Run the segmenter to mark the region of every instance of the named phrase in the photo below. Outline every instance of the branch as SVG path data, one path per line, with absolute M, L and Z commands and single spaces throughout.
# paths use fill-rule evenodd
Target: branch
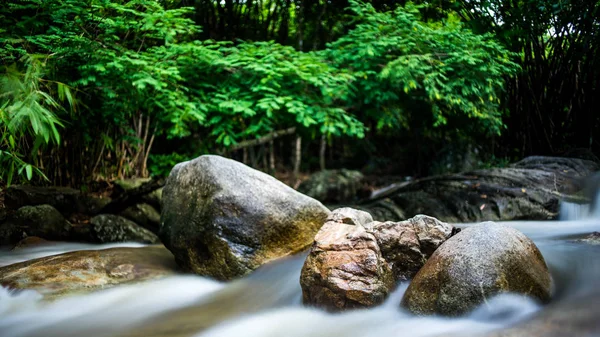
M 234 146 L 232 146 L 230 150 L 233 151 L 253 146 L 260 145 L 267 143 L 276 138 L 287 135 L 294 134 L 296 130 L 295 126 L 287 129 L 275 131 L 267 135 L 257 139 L 243 141 Z
M 142 197 L 147 194 L 164 186 L 165 181 L 152 179 L 138 187 L 123 193 L 102 208 L 97 214 L 117 214 L 123 211 L 128 207 L 136 204 L 142 201 Z

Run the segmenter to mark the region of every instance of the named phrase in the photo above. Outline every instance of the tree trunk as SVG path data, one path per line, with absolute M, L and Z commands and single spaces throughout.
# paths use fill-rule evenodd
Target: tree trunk
M 324 134 L 321 136 L 320 145 L 320 150 L 319 154 L 320 164 L 320 170 L 324 171 L 326 168 L 326 160 L 325 156 L 326 152 L 326 147 L 327 143 L 326 141 L 326 137 Z
M 269 143 L 269 164 L 270 172 L 271 174 L 275 174 L 275 159 L 274 142 L 272 139 Z
M 294 185 L 297 185 L 299 178 L 301 159 L 301 155 L 302 139 L 299 135 L 296 138 L 295 143 L 295 147 L 294 168 L 293 173 L 294 181 Z

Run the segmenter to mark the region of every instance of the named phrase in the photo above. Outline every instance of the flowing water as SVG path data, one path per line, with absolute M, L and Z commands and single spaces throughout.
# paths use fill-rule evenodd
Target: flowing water
M 469 315 L 459 318 L 417 317 L 401 309 L 398 304 L 408 284 L 401 284 L 384 305 L 372 309 L 333 314 L 301 306 L 301 291 L 298 281 L 304 256 L 293 257 L 265 266 L 246 278 L 228 283 L 222 283 L 198 276 L 177 276 L 135 285 L 126 285 L 89 294 L 66 298 L 49 303 L 41 301 L 42 296 L 33 291 L 12 292 L 0 287 L 0 337 L 30 336 L 49 337 L 102 337 L 106 336 L 137 337 L 169 336 L 294 337 L 325 337 L 458 336 L 495 334 L 494 330 L 501 329 L 549 316 L 549 321 L 560 322 L 555 313 L 564 313 L 561 304 L 568 308 L 567 321 L 577 325 L 592 325 L 592 331 L 580 336 L 600 335 L 600 307 L 600 290 L 596 289 L 600 274 L 600 247 L 572 241 L 574 237 L 600 230 L 600 219 L 582 206 L 564 204 L 562 221 L 508 222 L 534 240 L 544 256 L 553 276 L 555 291 L 553 303 L 547 308 L 530 299 L 512 294 L 504 294 L 490 299 Z M 108 247 L 77 244 L 60 244 L 12 252 L 0 252 L 0 266 L 12 263 L 71 250 L 100 249 Z M 556 334 L 542 334 L 539 336 L 573 336 L 574 332 L 560 333 L 565 324 L 555 327 Z M 114 246 L 136 246 L 131 244 L 119 244 Z M 520 336 L 535 335 L 521 332 Z

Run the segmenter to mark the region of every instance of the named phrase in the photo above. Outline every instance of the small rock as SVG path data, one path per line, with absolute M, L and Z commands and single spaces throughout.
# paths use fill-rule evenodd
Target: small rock
M 162 207 L 162 197 L 163 187 L 161 187 L 143 196 L 142 199 L 146 202 L 151 205 L 159 211 Z
M 579 242 L 594 245 L 600 245 L 600 232 L 594 232 L 583 238 L 575 240 L 575 242 Z
M 135 189 L 152 180 L 152 178 L 132 178 L 130 179 L 123 179 L 114 181 L 114 184 L 122 191 L 127 191 Z
M 385 260 L 393 271 L 396 281 L 401 281 L 411 279 L 421 268 L 434 251 L 453 234 L 453 226 L 428 216 L 422 215 L 418 215 L 410 219 L 399 222 L 373 222 L 367 225 L 367 231 L 375 236 Z
M 90 215 L 96 215 L 101 212 L 104 207 L 111 203 L 112 199 L 107 197 L 101 197 L 89 195 L 82 195 L 80 199 L 81 203 L 83 206 L 83 210 L 81 210 L 82 213 Z
M 374 235 L 367 232 L 364 225 L 372 220 L 371 216 L 365 212 L 348 208 L 342 208 L 333 211 L 317 235 L 301 272 L 301 283 L 304 303 L 335 311 L 346 309 L 371 307 L 382 303 L 394 286 L 392 271 L 384 260 Z
M 0 241 L 6 244 L 14 244 L 23 238 L 29 236 L 35 236 L 50 240 L 63 241 L 72 239 L 74 233 L 72 224 L 64 218 L 60 212 L 50 205 L 39 205 L 35 206 L 24 206 L 20 208 L 9 217 L 5 222 L 0 225 Z
M 544 302 L 550 301 L 552 281 L 543 257 L 533 242 L 522 233 L 508 226 L 490 222 L 486 222 L 464 229 L 441 245 L 433 254 L 411 282 L 402 300 L 402 305 L 416 314 L 440 314 L 450 316 L 456 316 L 469 312 L 488 298 L 503 292 L 513 292 L 529 296 Z
M 155 208 L 148 204 L 143 203 L 131 206 L 124 210 L 120 215 L 151 231 L 154 233 L 158 233 L 158 230 L 160 222 L 160 214 Z
M 131 241 L 135 242 L 155 244 L 161 242 L 155 234 L 131 221 L 120 216 L 108 214 L 102 214 L 94 217 L 90 220 L 92 236 L 96 238 L 98 242 L 102 243 L 115 242 L 126 242 Z
M 298 191 L 325 203 L 336 203 L 349 202 L 359 198 L 369 197 L 370 191 L 364 187 L 363 181 L 364 177 L 361 172 L 350 170 L 342 169 L 340 170 L 326 170 L 317 172 L 308 179 L 300 184 Z
M 30 236 L 25 238 L 20 241 L 14 246 L 12 250 L 17 250 L 34 247 L 37 246 L 48 245 L 52 244 L 51 242 L 39 237 L 34 236 Z

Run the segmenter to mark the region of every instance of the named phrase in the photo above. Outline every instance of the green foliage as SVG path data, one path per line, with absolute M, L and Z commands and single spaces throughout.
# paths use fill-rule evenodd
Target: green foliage
M 478 35 L 467 29 L 451 14 L 442 22 L 427 23 L 420 19 L 419 8 L 410 4 L 390 12 L 378 12 L 370 5 L 351 1 L 357 22 L 356 27 L 343 37 L 329 45 L 323 53 L 339 67 L 346 67 L 352 70 L 356 76 L 355 90 L 352 98 L 353 108 L 362 111 L 367 116 L 375 120 L 378 128 L 410 128 L 417 117 L 432 122 L 434 126 L 447 125 L 449 118 L 456 116 L 470 118 L 470 122 L 486 132 L 499 134 L 503 126 L 500 99 L 506 75 L 515 74 L 519 68 L 511 59 L 512 55 L 489 34 Z M 432 120 L 422 114 L 432 114 Z
M 3 126 L 2 147 L 5 160 L 2 167 L 13 167 L 31 177 L 40 145 L 60 144 L 59 127 L 65 126 L 62 151 L 78 154 L 76 175 L 93 174 L 98 165 L 103 166 L 103 175 L 144 175 L 149 157 L 151 173 L 163 175 L 180 155 L 156 156 L 150 153 L 155 139 L 175 141 L 198 152 L 223 150 L 242 141 L 265 136 L 277 130 L 293 127 L 305 138 L 364 137 L 369 126 L 395 131 L 414 127 L 427 131 L 438 126 L 499 133 L 502 128 L 502 111 L 499 104 L 505 76 L 514 74 L 518 67 L 509 60 L 512 56 L 489 35 L 477 35 L 467 29 L 451 14 L 442 22 L 422 20 L 418 7 L 408 5 L 389 12 L 378 12 L 371 5 L 350 1 L 354 23 L 344 28 L 340 10 L 329 9 L 338 21 L 331 23 L 337 33 L 348 32 L 324 50 L 305 52 L 275 42 L 223 41 L 200 39 L 202 29 L 191 18 L 202 19 L 198 8 L 179 7 L 176 2 L 152 0 L 13 0 L 0 9 L 0 61 L 12 65 L 6 77 L 20 69 L 28 69 L 21 82 L 27 84 L 17 91 L 5 84 L 2 109 Z M 277 31 L 283 42 L 294 32 L 301 40 L 304 33 L 312 36 L 314 49 L 325 42 L 324 23 L 310 29 L 304 21 L 305 14 L 320 8 L 325 12 L 327 2 L 318 2 L 304 12 L 296 11 L 288 4 L 262 8 L 258 12 L 266 16 L 268 36 Z M 269 22 L 268 16 L 276 16 L 275 11 L 290 24 Z M 45 73 L 25 59 L 43 60 Z M 74 108 L 77 101 L 78 114 L 60 112 L 66 107 Z M 27 141 L 30 145 L 27 153 L 15 150 Z M 241 11 L 251 17 L 253 12 Z
M 201 86 L 194 86 L 206 100 L 208 116 L 207 125 L 210 129 L 210 135 L 215 137 L 217 143 L 227 146 L 235 144 L 238 140 L 263 136 L 275 130 L 293 126 L 315 133 L 320 133 L 337 136 L 344 135 L 364 137 L 364 129 L 362 123 L 346 112 L 342 107 L 346 98 L 352 77 L 339 71 L 327 64 L 315 53 L 301 53 L 292 48 L 269 42 L 244 43 L 237 45 L 226 43 L 217 44 L 209 41 L 211 48 L 219 54 L 211 64 L 199 64 L 191 58 L 189 66 L 196 69 L 192 72 L 200 78 L 189 83 L 199 83 L 201 77 L 205 79 Z
M 69 87 L 62 83 L 45 80 L 43 70 L 45 66 L 46 59 L 39 56 L 31 56 L 20 59 L 26 67 L 25 72 L 21 72 L 16 63 L 4 68 L 4 72 L 0 77 L 0 168 L 0 179 L 10 185 L 15 177 L 15 171 L 18 176 L 32 181 L 33 173 L 45 178 L 42 172 L 33 164 L 26 161 L 26 157 L 35 159 L 39 149 L 51 143 L 60 144 L 59 130 L 63 125 L 55 112 L 64 110 L 60 102 L 66 101 L 73 110 L 75 106 L 75 101 Z M 58 97 L 58 102 L 54 97 L 55 93 Z
M 600 58 L 600 1 L 559 0 L 528 0 L 514 1 L 492 0 L 460 0 L 455 3 L 464 19 L 475 29 L 492 32 L 512 50 L 521 54 L 518 61 L 524 70 L 511 81 L 506 100 L 512 116 L 507 121 L 512 127 L 504 133 L 503 145 L 507 154 L 511 154 L 513 148 L 518 148 L 521 156 L 531 153 L 562 154 L 573 148 L 586 148 L 598 154 L 600 150 L 597 140 L 600 123 L 597 99 L 600 94 L 600 63 L 596 61 Z
M 167 177 L 175 165 L 182 162 L 187 161 L 195 157 L 186 154 L 174 153 L 170 154 L 162 155 L 151 155 L 149 159 L 149 169 L 151 176 L 156 177 Z

